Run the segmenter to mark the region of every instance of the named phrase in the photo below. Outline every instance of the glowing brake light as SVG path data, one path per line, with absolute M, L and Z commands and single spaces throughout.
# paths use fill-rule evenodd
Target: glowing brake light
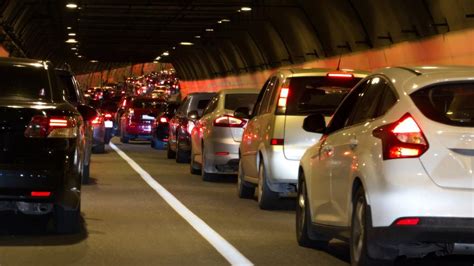
M 284 139 L 271 139 L 270 144 L 273 145 L 284 145 Z
M 49 197 L 51 194 L 51 192 L 43 191 L 32 191 L 30 195 L 33 197 Z
M 286 107 L 288 95 L 289 95 L 289 88 L 282 88 L 280 92 L 278 103 L 278 107 Z
M 39 115 L 33 117 L 27 126 L 24 135 L 27 138 L 73 138 L 77 137 L 78 130 L 76 118 L 63 116 L 57 117 L 48 117 Z
M 395 223 L 395 225 L 400 226 L 411 226 L 418 225 L 420 221 L 420 219 L 418 218 L 400 218 L 402 219 L 398 219 Z
M 329 73 L 328 72 L 327 77 L 332 78 L 354 78 L 354 75 L 352 73 L 336 72 L 332 72 L 334 73 Z
M 168 119 L 165 117 L 160 117 L 160 123 L 168 123 Z
M 385 160 L 403 158 L 415 158 L 421 156 L 429 147 L 428 143 L 421 129 L 411 115 L 407 113 L 397 122 L 384 126 L 378 128 L 374 130 L 373 135 L 382 140 L 383 150 L 383 156 Z
M 91 121 L 92 125 L 98 125 L 102 124 L 102 120 L 103 121 L 101 116 L 99 116 L 101 115 L 97 116 Z
M 107 113 L 103 116 L 106 118 L 112 118 L 112 115 L 109 113 Z
M 213 125 L 219 127 L 243 127 L 246 123 L 246 121 L 242 119 L 228 115 L 224 115 L 215 119 Z

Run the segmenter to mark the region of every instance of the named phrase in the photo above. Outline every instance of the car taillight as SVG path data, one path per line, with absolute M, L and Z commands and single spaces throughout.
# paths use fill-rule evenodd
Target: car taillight
M 219 127 L 244 127 L 244 126 L 246 123 L 246 121 L 242 119 L 238 118 L 229 115 L 225 115 L 215 119 L 213 125 Z
M 192 121 L 188 121 L 187 126 L 187 131 L 190 135 L 192 131 L 195 127 L 195 123 Z
M 284 145 L 284 139 L 271 139 L 270 142 L 271 145 Z
M 337 78 L 346 79 L 350 79 L 354 78 L 354 75 L 352 73 L 342 72 L 329 72 L 331 73 L 327 73 L 327 77 L 330 78 Z
M 91 123 L 94 127 L 95 126 L 101 125 L 103 121 L 103 117 L 100 115 L 96 116 L 91 122 Z
M 168 118 L 164 117 L 160 117 L 160 121 L 159 119 L 160 123 L 168 123 Z
M 47 197 L 51 196 L 51 192 L 47 191 L 32 191 L 30 195 L 33 197 Z
M 382 140 L 383 152 L 383 160 L 403 158 L 415 158 L 421 156 L 429 147 L 428 143 L 421 129 L 411 115 L 408 113 L 401 118 L 401 119 L 394 123 L 377 128 L 373 132 L 374 136 Z
M 23 135 L 28 138 L 73 138 L 77 137 L 77 123 L 75 119 L 71 117 L 52 117 L 38 116 L 34 116 L 31 120 L 26 129 Z
M 108 121 L 112 120 L 112 116 L 113 118 L 112 114 L 108 113 L 105 113 L 104 117 L 106 121 Z
M 414 226 L 419 224 L 420 220 L 419 218 L 399 218 L 394 224 L 397 226 Z

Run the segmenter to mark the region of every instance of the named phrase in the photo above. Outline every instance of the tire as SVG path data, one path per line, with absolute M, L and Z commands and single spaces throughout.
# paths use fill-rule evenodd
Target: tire
M 154 145 L 153 148 L 160 150 L 164 150 L 166 147 L 166 142 L 165 142 L 158 140 L 152 140 L 152 144 Z
M 263 162 L 261 160 L 259 168 L 259 177 L 257 189 L 257 198 L 260 209 L 266 210 L 270 210 L 275 209 L 278 205 L 279 198 L 278 193 L 271 190 L 268 185 L 266 176 L 265 169 Z
M 176 147 L 176 162 L 179 163 L 189 163 L 190 161 L 190 155 L 185 151 L 180 150 L 179 147 L 179 142 L 177 142 Z
M 121 135 L 120 140 L 121 142 L 125 144 L 129 143 L 129 138 L 127 136 Z
M 55 206 L 54 215 L 55 228 L 57 233 L 62 234 L 71 234 L 78 233 L 80 229 L 80 205 L 76 210 L 67 210 L 60 206 Z
M 83 167 L 82 178 L 81 180 L 82 184 L 88 184 L 90 180 L 90 162 L 88 165 L 84 165 Z
M 244 175 L 245 177 L 241 160 L 239 160 L 239 167 L 237 181 L 237 193 L 239 198 L 241 198 L 250 199 L 254 197 L 255 193 L 255 186 L 244 180 Z
M 105 143 L 102 143 L 94 147 L 92 147 L 92 153 L 105 153 Z
M 202 161 L 201 172 L 201 176 L 203 181 L 208 181 L 206 182 L 214 181 L 214 177 L 213 174 L 209 173 L 205 171 L 206 167 L 205 149 L 203 145 L 201 150 L 202 154 Z
M 311 231 L 311 216 L 310 212 L 305 179 L 304 174 L 300 174 L 298 182 L 297 202 L 296 211 L 296 235 L 297 241 L 300 246 L 320 249 L 324 249 L 328 246 L 329 240 L 322 235 L 318 235 L 314 232 Z
M 172 151 L 170 146 L 168 143 L 167 150 L 167 158 L 170 159 L 175 159 L 176 157 L 176 152 Z
M 201 169 L 194 160 L 194 151 L 192 148 L 191 152 L 190 163 L 190 173 L 194 175 L 200 175 L 201 173 Z
M 387 265 L 387 263 L 383 263 L 380 261 L 375 260 L 369 257 L 368 253 L 367 242 L 367 218 L 366 216 L 367 204 L 364 190 L 361 186 L 357 191 L 354 198 L 353 206 L 353 210 L 351 222 L 351 229 L 350 248 L 351 266 L 368 266 L 383 265 Z M 360 237 L 362 234 L 362 238 Z

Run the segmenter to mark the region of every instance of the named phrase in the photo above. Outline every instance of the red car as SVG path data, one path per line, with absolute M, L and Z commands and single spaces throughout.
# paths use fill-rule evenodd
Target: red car
M 141 139 L 144 140 L 151 140 L 152 136 L 151 132 L 153 120 L 154 122 L 155 117 L 151 116 L 161 111 L 162 107 L 165 105 L 165 101 L 161 99 L 156 99 L 141 97 L 136 97 L 131 99 L 130 105 L 126 108 L 121 116 L 120 121 L 120 139 L 122 143 L 128 143 L 129 140 Z

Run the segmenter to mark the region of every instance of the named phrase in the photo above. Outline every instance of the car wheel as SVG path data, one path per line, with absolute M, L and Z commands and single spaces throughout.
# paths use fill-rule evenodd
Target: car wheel
M 364 189 L 362 187 L 357 190 L 356 195 L 354 199 L 353 206 L 353 210 L 351 224 L 350 254 L 351 258 L 351 265 L 356 266 L 366 266 L 379 265 L 380 261 L 378 262 L 373 259 L 369 257 L 367 249 L 367 223 L 366 214 L 367 206 Z
M 261 209 L 268 210 L 276 208 L 278 203 L 279 199 L 278 193 L 271 190 L 268 185 L 263 160 L 261 163 L 260 161 L 259 172 L 258 184 L 257 191 L 257 197 L 259 206 Z
M 55 228 L 57 233 L 62 234 L 71 234 L 79 232 L 80 228 L 80 204 L 77 209 L 73 210 L 67 210 L 60 206 L 55 206 L 54 215 Z
M 167 147 L 167 158 L 170 159 L 174 159 L 176 158 L 176 154 L 175 152 L 171 150 L 170 144 L 168 144 Z
M 326 248 L 329 242 L 325 237 L 321 235 L 317 235 L 316 233 L 311 231 L 311 219 L 308 199 L 305 179 L 303 174 L 299 177 L 298 186 L 297 198 L 296 215 L 296 233 L 297 241 L 300 246 L 313 248 L 322 249 Z
M 105 153 L 105 143 L 102 143 L 96 146 L 92 147 L 92 153 Z
M 200 175 L 201 173 L 201 169 L 198 164 L 194 161 L 195 153 L 194 155 L 194 150 L 192 147 L 191 151 L 190 164 L 190 173 L 194 175 Z
M 179 142 L 177 142 L 176 147 L 176 162 L 179 163 L 189 163 L 190 160 L 189 155 L 186 151 L 184 151 L 180 150 L 179 146 L 180 146 Z
M 202 152 L 202 163 L 201 172 L 202 180 L 205 181 L 214 181 L 213 174 L 206 172 L 206 158 L 205 153 L 206 155 L 205 148 L 203 145 L 201 152 Z
M 87 184 L 89 183 L 90 171 L 90 163 L 87 165 L 84 164 L 83 168 L 82 177 L 82 184 Z
M 240 198 L 253 198 L 255 193 L 255 186 L 244 180 L 244 176 L 245 176 L 241 160 L 239 160 L 239 166 L 237 182 L 238 196 Z
M 129 138 L 123 134 L 121 134 L 120 141 L 125 144 L 128 143 L 129 143 Z

